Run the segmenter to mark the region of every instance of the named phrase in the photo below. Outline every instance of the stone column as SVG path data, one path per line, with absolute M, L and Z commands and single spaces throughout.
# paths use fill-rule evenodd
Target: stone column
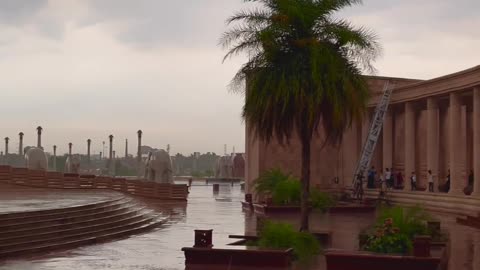
M 105 146 L 105 141 L 102 142 L 102 146 L 103 148 L 102 147 L 103 158 L 106 159 Z
M 412 186 L 410 180 L 411 173 L 415 171 L 415 115 L 414 106 L 412 102 L 406 102 L 405 105 L 405 162 L 404 160 L 405 166 L 405 171 L 404 175 L 406 183 L 406 187 Z M 416 172 L 417 178 L 418 183 L 418 172 Z
M 38 148 L 42 148 L 42 143 L 41 139 L 42 133 L 43 128 L 40 126 L 38 126 L 37 129 L 37 146 Z
M 143 134 L 142 130 L 138 130 L 137 132 L 138 138 L 138 142 L 137 157 L 137 161 L 140 162 L 141 162 L 141 149 L 142 141 L 141 143 L 142 138 L 142 134 Z
M 386 168 L 390 168 L 390 170 L 393 166 L 393 120 L 392 113 L 389 109 L 386 114 L 383 126 L 383 163 L 382 161 L 383 166 L 382 171 Z
M 109 135 L 109 160 L 111 161 L 113 157 L 113 140 L 114 136 L 113 135 Z
M 473 160 L 474 182 L 474 191 L 472 195 L 475 196 L 480 197 L 480 87 L 478 87 L 473 90 L 473 156 L 474 154 Z
M 458 92 L 450 93 L 449 120 L 449 141 L 450 163 L 450 194 L 461 195 L 463 192 L 462 188 L 463 184 L 463 180 L 461 178 L 461 150 L 460 138 L 461 120 L 461 107 L 460 96 Z
M 114 150 L 112 153 L 111 173 L 112 176 L 116 176 L 116 167 L 115 169 L 116 161 L 116 156 L 115 158 L 116 154 Z
M 5 139 L 5 156 L 8 156 L 9 152 L 8 145 L 9 147 L 8 143 L 9 145 L 9 139 L 7 136 Z
M 436 99 L 432 97 L 427 99 L 427 170 L 431 170 L 434 180 L 434 190 L 438 188 L 439 181 L 438 177 L 439 173 L 439 115 L 438 105 Z M 428 187 L 428 180 L 427 182 L 427 189 Z
M 113 135 L 109 135 L 109 151 L 108 168 L 109 173 L 112 177 L 113 173 L 113 168 L 114 164 L 113 157 L 113 140 L 114 136 Z
M 53 170 L 56 171 L 57 171 L 56 158 L 56 153 L 57 147 L 55 144 L 53 147 Z
M 87 142 L 87 161 L 90 166 L 91 158 L 91 139 L 88 139 Z
M 125 159 L 129 158 L 128 157 L 128 139 L 126 139 L 125 142 Z
M 19 134 L 19 150 L 18 152 L 21 157 L 24 153 L 23 152 L 23 138 L 24 134 L 25 133 L 21 132 Z

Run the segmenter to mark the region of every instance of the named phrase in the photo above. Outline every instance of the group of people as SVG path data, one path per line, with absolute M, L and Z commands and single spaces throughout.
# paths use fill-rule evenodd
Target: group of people
M 367 177 L 367 188 L 372 189 L 378 186 L 382 188 L 384 183 L 387 189 L 404 189 L 404 177 L 401 171 L 394 172 L 393 168 L 386 168 L 384 172 L 377 175 L 377 171 L 373 165 L 368 172 Z M 449 192 L 450 188 L 450 170 L 448 170 L 448 174 L 445 180 L 444 184 L 438 186 L 439 191 L 444 192 Z M 410 178 L 410 185 L 412 192 L 420 189 L 418 185 L 417 176 L 415 172 L 412 172 Z M 428 170 L 427 174 L 428 190 L 430 192 L 434 192 L 434 176 L 431 170 Z M 473 189 L 473 181 L 474 183 L 473 171 L 470 171 L 468 178 L 468 184 L 464 191 L 466 194 L 470 193 Z
M 377 171 L 376 171 L 374 166 L 373 165 L 369 171 L 368 170 L 367 181 L 367 188 L 376 188 L 376 182 L 383 186 L 383 183 L 385 183 L 387 188 L 403 189 L 404 185 L 404 178 L 402 172 L 396 172 L 391 168 L 386 168 L 383 177 L 381 173 L 377 178 Z

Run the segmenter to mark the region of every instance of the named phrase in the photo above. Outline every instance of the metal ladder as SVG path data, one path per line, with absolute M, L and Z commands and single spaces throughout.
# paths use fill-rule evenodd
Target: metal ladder
M 390 83 L 388 80 L 385 84 L 382 97 L 376 108 L 374 116 L 371 123 L 368 135 L 363 147 L 361 156 L 354 175 L 353 180 L 353 198 L 359 199 L 361 200 L 363 196 L 363 181 L 365 173 L 371 161 L 380 133 L 382 129 L 386 113 L 389 105 L 392 92 L 394 87 L 390 87 Z

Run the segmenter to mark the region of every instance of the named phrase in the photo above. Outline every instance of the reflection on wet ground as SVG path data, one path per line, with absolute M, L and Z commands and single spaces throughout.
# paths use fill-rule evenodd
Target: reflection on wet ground
M 0 184 L 0 190 L 2 191 L 0 201 L 0 214 L 15 212 L 32 211 L 52 209 L 63 207 L 71 207 L 104 201 L 120 195 L 109 191 L 95 190 L 86 190 L 82 191 L 74 190 L 63 190 L 53 191 L 50 189 L 37 189 L 27 188 L 20 186 L 16 186 Z
M 0 265 L 0 269 L 17 269 L 21 270 L 34 269 L 50 269 L 54 270 L 73 269 L 80 270 L 119 269 L 123 270 L 184 269 L 184 256 L 180 249 L 185 246 L 193 246 L 193 229 L 214 229 L 214 246 L 221 246 L 231 242 L 227 235 L 249 233 L 254 232 L 256 225 L 256 216 L 241 211 L 240 201 L 244 198 L 239 186 L 221 185 L 219 193 L 214 195 L 211 186 L 193 186 L 190 194 L 188 203 L 180 203 L 149 201 L 144 201 L 148 206 L 171 216 L 169 222 L 152 232 L 115 242 L 81 248 L 55 254 L 18 261 L 10 261 Z M 442 222 L 442 227 L 448 231 L 451 237 L 450 270 L 480 270 L 480 231 L 455 224 L 455 216 L 443 215 L 437 215 Z M 374 218 L 372 214 L 341 214 L 323 215 L 316 213 L 311 218 L 311 230 L 328 230 L 333 232 L 332 247 L 337 248 L 355 250 L 358 246 L 357 236 L 360 231 L 371 224 Z M 313 267 L 297 266 L 296 269 L 325 269 L 323 256 L 319 256 Z M 286 219 L 295 223 L 296 217 L 289 215 L 274 217 L 278 220 Z

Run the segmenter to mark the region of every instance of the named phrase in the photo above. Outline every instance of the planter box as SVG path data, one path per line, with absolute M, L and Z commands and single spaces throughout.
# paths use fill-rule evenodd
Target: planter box
M 322 246 L 323 248 L 331 246 L 332 238 L 332 233 L 329 231 L 312 231 L 314 232 L 310 232 L 317 240 Z M 236 246 L 242 246 L 246 245 L 247 242 L 251 241 L 256 242 L 260 238 L 256 235 L 229 235 L 229 238 L 234 239 L 238 239 L 238 240 L 234 242 L 229 244 L 229 245 Z
M 224 266 L 224 269 L 229 269 L 229 267 L 252 267 L 259 268 L 263 267 L 279 269 L 290 269 L 292 261 L 292 249 L 264 249 L 256 247 L 246 247 L 229 246 L 222 248 L 194 248 L 186 247 L 182 248 L 186 259 L 186 266 L 202 266 L 202 269 L 208 269 L 220 266 Z
M 254 208 L 252 203 L 248 203 L 248 202 L 243 201 L 241 202 L 242 206 L 242 209 L 248 211 L 252 211 Z
M 327 266 L 327 270 L 406 270 L 436 270 L 447 269 L 448 259 L 445 248 L 431 248 L 431 257 L 416 257 L 408 255 L 397 255 L 379 254 L 367 252 L 361 252 L 338 250 L 327 250 L 325 254 Z
M 254 203 L 253 208 L 255 213 L 263 215 L 275 214 L 292 213 L 300 213 L 301 209 L 299 205 L 283 206 L 274 205 L 258 204 Z M 377 206 L 365 204 L 345 204 L 343 205 L 339 205 L 329 208 L 326 212 L 333 213 L 371 213 L 375 212 Z M 311 206 L 309 210 L 312 210 Z

